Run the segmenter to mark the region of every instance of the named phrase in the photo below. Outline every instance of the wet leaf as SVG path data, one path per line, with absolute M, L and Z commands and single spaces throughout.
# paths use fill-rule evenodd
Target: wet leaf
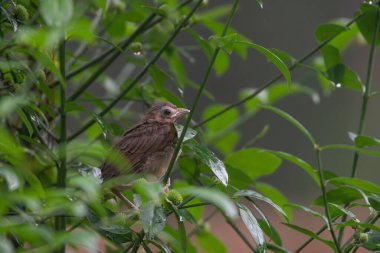
M 258 222 L 252 213 L 246 206 L 242 204 L 238 204 L 239 210 L 239 212 L 244 224 L 250 233 L 255 242 L 257 246 L 258 252 L 265 252 L 265 247 L 266 249 L 264 234 L 258 223 Z
M 228 174 L 226 170 L 226 168 L 223 162 L 210 150 L 206 147 L 198 144 L 192 144 L 190 147 L 201 160 L 202 162 L 208 166 L 223 185 L 227 186 L 228 184 Z
M 150 201 L 143 203 L 140 207 L 140 213 L 144 231 L 145 232 L 148 239 L 153 239 L 157 234 L 158 233 L 162 231 L 166 223 L 166 217 L 163 206 L 158 206 L 153 202 L 155 201 Z
M 186 133 L 184 137 L 183 142 L 187 142 L 185 141 L 192 139 L 196 136 L 197 132 L 197 131 L 191 128 L 187 128 Z M 181 136 L 184 126 L 179 124 L 175 124 L 175 127 L 177 132 L 177 136 Z
M 256 199 L 258 199 L 267 203 L 277 210 L 280 214 L 282 214 L 285 219 L 288 220 L 287 214 L 284 211 L 281 207 L 276 204 L 270 199 L 255 191 L 251 190 L 240 190 L 235 193 L 234 192 L 234 197 L 248 197 Z

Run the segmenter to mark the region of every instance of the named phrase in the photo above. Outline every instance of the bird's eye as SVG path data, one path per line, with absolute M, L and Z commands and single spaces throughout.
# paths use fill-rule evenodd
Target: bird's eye
M 169 109 L 165 109 L 164 111 L 163 109 L 163 113 L 165 116 L 169 116 L 171 114 L 171 110 Z

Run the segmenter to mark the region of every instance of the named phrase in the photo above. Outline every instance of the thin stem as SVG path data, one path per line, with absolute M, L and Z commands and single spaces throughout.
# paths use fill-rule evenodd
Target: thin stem
M 59 59 L 60 71 L 63 78 L 63 83 L 60 84 L 60 131 L 59 154 L 59 159 L 60 157 L 57 176 L 57 187 L 65 188 L 66 182 L 66 122 L 66 115 L 65 111 L 66 99 L 66 94 L 65 71 L 65 41 L 63 40 L 59 47 Z M 55 218 L 55 227 L 57 231 L 64 231 L 66 227 L 66 217 L 62 216 Z M 60 253 L 65 253 L 65 244 L 57 251 Z
M 90 85 L 111 65 L 117 58 L 120 54 L 120 51 L 117 50 L 115 53 L 113 53 L 111 57 L 103 63 L 91 77 L 77 90 L 69 97 L 68 101 L 72 101 L 76 99 L 78 97 L 86 90 L 87 90 Z M 122 45 L 121 48 L 123 50 L 129 46 L 141 32 L 143 28 L 147 25 L 153 20 L 156 15 L 155 13 L 149 15 L 147 19 L 142 23 L 140 25 L 130 36 Z
M 108 112 L 128 93 L 138 82 L 147 72 L 151 66 L 155 64 L 162 54 L 169 46 L 179 33 L 183 26 L 187 23 L 190 18 L 200 6 L 203 0 L 199 0 L 195 6 L 191 10 L 178 26 L 173 33 L 157 53 L 146 65 L 130 84 L 126 88 L 102 111 L 98 114 L 100 117 L 104 115 Z M 96 122 L 92 119 L 82 126 L 78 131 L 68 138 L 69 141 L 80 135 L 82 133 L 93 124 Z
M 239 236 L 243 241 L 250 249 L 252 252 L 256 253 L 258 252 L 252 245 L 249 241 L 239 229 L 231 220 L 227 220 L 228 223 Z
M 216 48 L 214 51 L 207 69 L 202 81 L 192 105 L 191 109 L 186 121 L 183 129 L 181 135 L 178 140 L 174 151 L 169 164 L 168 169 L 164 177 L 164 182 L 168 181 L 174 166 L 175 161 L 179 152 L 187 130 L 189 126 L 199 101 L 212 69 L 220 50 L 220 48 Z M 222 37 L 226 35 L 229 27 L 232 21 L 232 19 L 236 11 L 239 1 L 240 0 L 235 0 L 221 35 Z
M 379 23 L 380 17 L 379 19 L 380 12 L 377 12 L 376 17 L 375 24 L 375 28 L 373 33 L 370 51 L 369 56 L 367 72 L 365 87 L 363 97 L 359 123 L 358 132 L 357 134 L 360 135 L 363 133 L 365 122 L 368 103 L 370 97 L 370 93 L 373 73 L 374 57 L 376 49 L 376 40 L 378 31 Z M 357 152 L 355 152 L 353 165 L 351 173 L 351 177 L 355 177 L 356 175 L 357 170 L 357 166 L 359 155 Z
M 327 218 L 329 230 L 334 242 L 336 249 L 339 253 L 341 253 L 341 249 L 332 225 L 332 221 L 330 213 L 328 206 L 328 201 L 325 186 L 325 182 L 324 178 L 322 165 L 320 152 L 320 148 L 316 147 L 315 149 L 317 158 L 317 163 L 319 179 L 321 187 L 322 194 L 325 211 L 325 214 Z
M 253 93 L 249 96 L 230 105 L 218 112 L 195 125 L 193 128 L 197 128 L 229 111 L 230 110 L 241 105 L 250 100 L 254 98 L 260 93 L 264 90 L 269 87 L 273 84 L 282 79 L 283 76 L 284 75 L 280 74 L 262 86 L 260 87 Z M 293 63 L 289 68 L 289 71 L 293 71 L 299 64 L 304 62 L 312 56 L 331 41 L 333 39 L 337 36 L 339 35 L 339 33 L 332 36 L 324 41 L 315 48 L 302 57 L 298 60 Z M 364 15 L 359 15 L 346 24 L 345 27 L 347 28 Z
M 125 47 L 129 46 L 124 44 L 130 39 L 128 38 L 127 40 L 118 44 L 117 47 L 112 47 L 108 49 L 87 63 L 80 67 L 68 73 L 65 80 L 69 80 L 73 77 L 81 73 L 87 69 L 97 64 L 109 55 L 119 48 Z M 143 29 L 139 30 L 139 35 L 147 31 L 153 27 L 157 24 L 161 22 L 164 18 L 160 17 L 151 23 L 146 24 Z M 178 6 L 178 9 L 180 9 L 188 4 L 194 0 L 188 0 Z M 60 83 L 59 82 L 58 80 L 57 80 L 50 84 L 49 83 L 49 87 L 53 87 Z M 145 22 L 144 20 L 143 23 Z M 138 27 L 137 30 L 139 29 Z
M 375 22 L 375 26 L 372 38 L 370 50 L 369 55 L 367 71 L 365 87 L 363 95 L 362 102 L 360 117 L 358 130 L 357 134 L 362 135 L 364 131 L 367 110 L 371 92 L 371 87 L 373 72 L 374 58 L 376 50 L 376 42 L 380 17 L 379 19 L 380 12 L 377 12 Z M 359 159 L 359 153 L 355 151 L 354 155 L 352 168 L 351 173 L 351 177 L 356 177 L 357 171 L 357 167 Z M 339 235 L 338 239 L 340 243 L 343 239 L 344 233 L 344 228 L 339 229 Z M 347 215 L 343 215 L 342 222 L 345 222 L 347 218 Z
M 301 246 L 294 251 L 294 253 L 298 253 L 300 252 L 309 244 L 314 240 L 314 238 L 310 238 L 304 242 Z M 320 228 L 317 232 L 315 232 L 316 235 L 320 235 L 322 233 L 327 229 L 327 225 L 324 225 L 324 226 Z M 340 217 L 336 217 L 331 221 L 334 222 Z

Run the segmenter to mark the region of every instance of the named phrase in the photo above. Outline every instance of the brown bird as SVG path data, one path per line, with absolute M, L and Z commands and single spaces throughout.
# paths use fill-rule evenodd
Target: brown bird
M 130 173 L 140 173 L 153 175 L 157 180 L 161 180 L 167 170 L 178 138 L 174 124 L 178 120 L 190 111 L 184 108 L 178 108 L 173 104 L 166 102 L 158 102 L 153 104 L 140 122 L 136 125 L 124 133 L 122 139 L 113 147 L 127 158 L 128 164 L 123 168 L 117 169 L 110 164 L 110 157 L 101 167 L 103 181 L 119 176 Z M 116 187 L 111 191 L 117 196 L 126 203 L 126 205 L 132 208 L 137 208 L 120 192 L 120 188 Z

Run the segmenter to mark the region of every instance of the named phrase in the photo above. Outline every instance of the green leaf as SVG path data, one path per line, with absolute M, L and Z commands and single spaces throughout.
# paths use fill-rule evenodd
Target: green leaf
M 217 133 L 221 131 L 235 122 L 239 116 L 239 111 L 235 108 L 210 121 L 205 124 L 206 129 L 211 133 L 210 135 Z M 206 119 L 218 112 L 222 111 L 225 107 L 225 105 L 219 104 L 212 104 L 214 105 L 208 107 L 203 111 L 202 115 L 202 119 Z
M 18 106 L 19 107 L 27 103 L 27 99 L 23 97 L 17 96 L 3 96 L 0 101 L 0 118 L 10 116 L 11 113 L 18 110 Z
M 290 72 L 286 65 L 277 55 L 273 53 L 268 49 L 257 44 L 252 43 L 245 41 L 238 41 L 234 42 L 237 44 L 246 45 L 245 46 L 253 48 L 262 54 L 271 62 L 277 67 L 287 81 L 288 85 L 292 84 L 291 76 Z
M 285 112 L 277 108 L 271 106 L 265 105 L 260 105 L 261 108 L 271 111 L 277 114 L 292 124 L 302 132 L 310 141 L 313 145 L 316 145 L 316 143 L 313 137 L 307 129 L 297 120 L 292 116 Z
M 354 146 L 339 144 L 333 144 L 329 145 L 321 147 L 321 150 L 335 149 L 336 150 L 345 150 L 356 151 L 356 152 L 370 156 L 375 156 L 379 157 L 380 156 L 380 152 L 376 151 L 369 150 L 360 148 L 358 148 Z
M 17 175 L 11 168 L 1 167 L 0 168 L 0 176 L 4 178 L 7 183 L 9 192 L 10 191 L 13 191 L 19 188 L 21 184 L 21 183 L 18 176 Z
M 92 28 L 91 22 L 87 19 L 82 18 L 82 19 L 75 20 L 77 21 L 71 23 L 67 28 L 66 35 L 67 38 L 71 40 L 74 39 L 79 41 L 83 41 L 89 43 L 95 42 L 94 41 L 95 37 L 93 33 Z
M 326 184 L 330 184 L 329 183 L 340 186 L 341 185 L 350 185 L 358 188 L 366 192 L 372 192 L 370 193 L 380 194 L 380 187 L 377 185 L 371 182 L 364 180 L 356 178 L 340 177 L 335 177 L 337 178 L 333 178 L 326 181 Z
M 44 19 L 48 26 L 60 27 L 64 27 L 70 20 L 73 14 L 73 1 L 71 0 L 51 0 L 47 1 L 42 1 L 41 4 L 41 13 Z
M 340 19 L 334 21 L 335 24 L 339 25 L 344 26 L 345 30 L 333 38 L 328 44 L 329 45 L 333 46 L 339 50 L 341 52 L 343 52 L 353 41 L 358 35 L 359 31 L 356 23 L 351 24 L 348 28 L 346 25 L 351 20 L 344 18 L 338 18 Z
M 259 5 L 262 10 L 264 8 L 263 1 L 264 0 L 256 0 L 256 1 Z
M 295 60 L 289 53 L 279 49 L 273 48 L 268 49 L 273 53 L 285 63 L 286 63 L 290 64 L 295 62 Z
M 233 52 L 236 40 L 237 40 L 237 35 L 236 33 L 232 33 L 225 36 L 221 36 L 215 35 L 210 37 L 209 40 L 210 44 L 215 48 L 221 48 L 225 49 L 230 55 Z
M 341 58 L 340 53 L 338 49 L 329 45 L 327 45 L 322 48 L 322 53 L 324 60 L 327 72 L 328 79 L 334 83 L 338 87 L 342 86 L 348 88 L 362 92 L 362 85 L 357 74 L 347 66 L 343 64 Z
M 322 42 L 347 30 L 347 28 L 343 26 L 336 24 L 323 24 L 319 26 L 318 26 L 315 32 L 315 35 L 319 43 L 320 42 L 321 43 Z
M 330 190 L 326 192 L 327 198 L 331 203 L 342 204 L 348 203 L 361 198 L 361 194 L 354 189 L 345 187 L 338 187 L 340 188 Z M 324 197 L 320 196 L 312 202 L 314 205 L 318 205 L 322 206 L 324 205 L 323 198 Z
M 282 246 L 282 242 L 281 237 L 275 229 L 275 228 L 263 220 L 259 219 L 257 219 L 260 226 L 263 231 L 271 240 L 278 245 Z M 267 245 L 267 246 L 269 250 L 269 245 Z
M 355 133 L 349 132 L 349 136 L 354 142 L 356 147 L 360 148 L 367 147 L 375 146 L 380 144 L 380 140 L 377 139 L 373 137 L 361 135 L 356 135 Z
M 360 222 L 359 220 L 354 213 L 336 204 L 332 203 L 328 203 L 329 207 L 329 209 L 333 209 L 331 211 L 332 214 L 335 213 L 335 215 L 332 215 L 333 217 L 338 215 L 342 215 L 345 214 L 346 216 L 351 218 L 355 223 L 359 223 Z
M 183 188 L 177 188 L 177 189 L 180 193 L 184 195 L 188 195 L 201 198 L 202 199 L 211 203 L 220 209 L 227 217 L 232 218 L 236 217 L 237 216 L 237 212 L 235 204 L 228 198 L 228 196 L 221 192 L 216 190 L 202 188 L 196 187 L 187 187 Z
M 258 252 L 265 252 L 266 245 L 265 242 L 264 234 L 258 223 L 258 222 L 252 213 L 246 206 L 242 204 L 238 204 L 239 210 L 240 215 L 244 224 L 250 233 L 257 246 Z
M 153 239 L 157 234 L 158 233 L 162 231 L 165 226 L 166 222 L 166 217 L 163 206 L 158 206 L 153 202 L 155 201 L 149 201 L 144 203 L 140 207 L 140 214 L 143 227 L 144 230 L 148 239 Z
M 276 204 L 270 199 L 255 191 L 251 190 L 240 190 L 233 194 L 234 197 L 249 197 L 253 198 L 258 199 L 267 203 L 277 210 L 280 214 L 282 214 L 285 219 L 288 220 L 288 216 L 287 215 L 281 207 Z
M 226 186 L 228 185 L 228 174 L 225 167 L 224 163 L 210 150 L 206 147 L 202 145 L 194 144 L 193 143 L 190 147 L 201 160 L 202 162 L 208 166 L 223 185 Z
M 326 240 L 321 238 L 315 233 L 311 231 L 293 224 L 283 223 L 285 225 L 299 232 L 308 236 L 309 237 L 319 241 L 323 243 L 328 246 L 335 251 L 335 246 L 333 242 Z
M 375 29 L 377 26 L 377 31 L 376 44 L 377 46 L 380 42 L 380 26 L 376 24 L 376 15 L 377 17 L 379 10 L 380 12 L 380 8 L 375 5 L 365 3 L 360 6 L 360 12 L 363 16 L 356 21 L 357 24 L 360 32 L 363 36 L 369 45 L 370 43 L 371 45 L 373 36 Z
M 197 235 L 197 237 L 196 237 L 199 244 L 204 251 L 206 253 L 220 253 L 227 252 L 227 250 L 223 243 L 215 236 L 213 234 L 203 230 L 199 233 Z
M 269 151 L 272 153 L 279 157 L 279 158 L 284 159 L 296 165 L 300 168 L 304 170 L 310 177 L 314 179 L 315 182 L 319 185 L 320 185 L 319 178 L 316 170 L 309 164 L 303 160 L 291 154 L 285 152 L 279 151 Z
M 99 8 L 102 10 L 102 14 L 105 15 L 106 15 L 107 1 L 105 0 L 94 0 L 95 3 L 98 7 Z
M 230 64 L 229 57 L 222 51 L 223 52 L 219 52 L 219 54 L 218 54 L 213 67 L 217 76 L 222 76 L 228 69 Z
M 287 198 L 284 196 L 282 192 L 273 186 L 265 183 L 261 183 L 257 182 L 255 184 L 255 188 L 261 193 L 269 198 L 275 203 L 283 209 L 286 213 L 289 220 L 293 220 L 293 214 L 291 209 L 285 206 L 288 202 Z
M 269 152 L 263 150 L 251 148 L 247 148 L 236 152 L 231 154 L 225 159 L 225 163 L 235 168 L 240 170 L 245 173 L 253 180 L 254 180 L 263 176 L 271 174 L 278 169 L 281 163 L 281 159 L 280 159 Z

